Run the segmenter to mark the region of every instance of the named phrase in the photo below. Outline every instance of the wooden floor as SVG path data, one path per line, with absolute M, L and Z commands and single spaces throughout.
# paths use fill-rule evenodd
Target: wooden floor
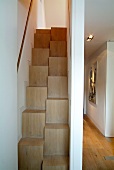
M 99 131 L 92 123 L 88 118 L 87 116 L 84 116 L 84 132 L 83 149 L 83 170 L 114 170 L 114 160 L 107 160 L 103 157 L 108 156 L 114 156 L 114 138 L 105 138 Z

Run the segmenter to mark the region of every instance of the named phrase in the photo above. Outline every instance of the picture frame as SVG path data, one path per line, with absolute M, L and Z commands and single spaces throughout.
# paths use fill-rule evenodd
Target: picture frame
M 95 64 L 94 62 L 90 68 L 89 75 L 89 101 L 95 104 L 96 104 L 96 87 L 97 73 L 97 62 L 95 62 Z

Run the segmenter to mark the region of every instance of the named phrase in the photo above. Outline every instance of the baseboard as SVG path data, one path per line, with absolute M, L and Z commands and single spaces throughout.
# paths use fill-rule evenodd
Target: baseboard
M 102 126 L 99 126 L 95 120 L 88 114 L 86 114 L 87 116 L 92 122 L 99 131 L 105 136 L 105 130 L 100 127 Z

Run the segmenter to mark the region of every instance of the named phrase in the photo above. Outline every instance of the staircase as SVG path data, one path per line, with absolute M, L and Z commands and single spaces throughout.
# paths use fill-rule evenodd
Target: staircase
M 67 68 L 67 41 L 66 43 L 67 32 L 66 28 L 51 28 L 51 30 L 47 29 L 43 30 L 41 29 L 37 29 L 34 38 L 34 47 L 32 57 L 32 65 L 29 69 L 29 86 L 26 90 L 26 105 L 27 109 L 22 114 L 22 138 L 19 142 L 18 147 L 18 154 L 19 160 L 18 162 L 19 170 L 69 170 L 69 137 L 68 114 L 68 91 Z

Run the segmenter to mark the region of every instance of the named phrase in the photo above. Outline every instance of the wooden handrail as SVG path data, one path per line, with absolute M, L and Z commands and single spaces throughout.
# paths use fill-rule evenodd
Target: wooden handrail
M 31 10 L 32 6 L 32 4 L 33 0 L 31 0 L 30 3 L 28 12 L 25 26 L 22 40 L 20 49 L 17 63 L 17 73 L 19 68 L 22 52 L 23 48 L 26 34 L 28 23 Z

